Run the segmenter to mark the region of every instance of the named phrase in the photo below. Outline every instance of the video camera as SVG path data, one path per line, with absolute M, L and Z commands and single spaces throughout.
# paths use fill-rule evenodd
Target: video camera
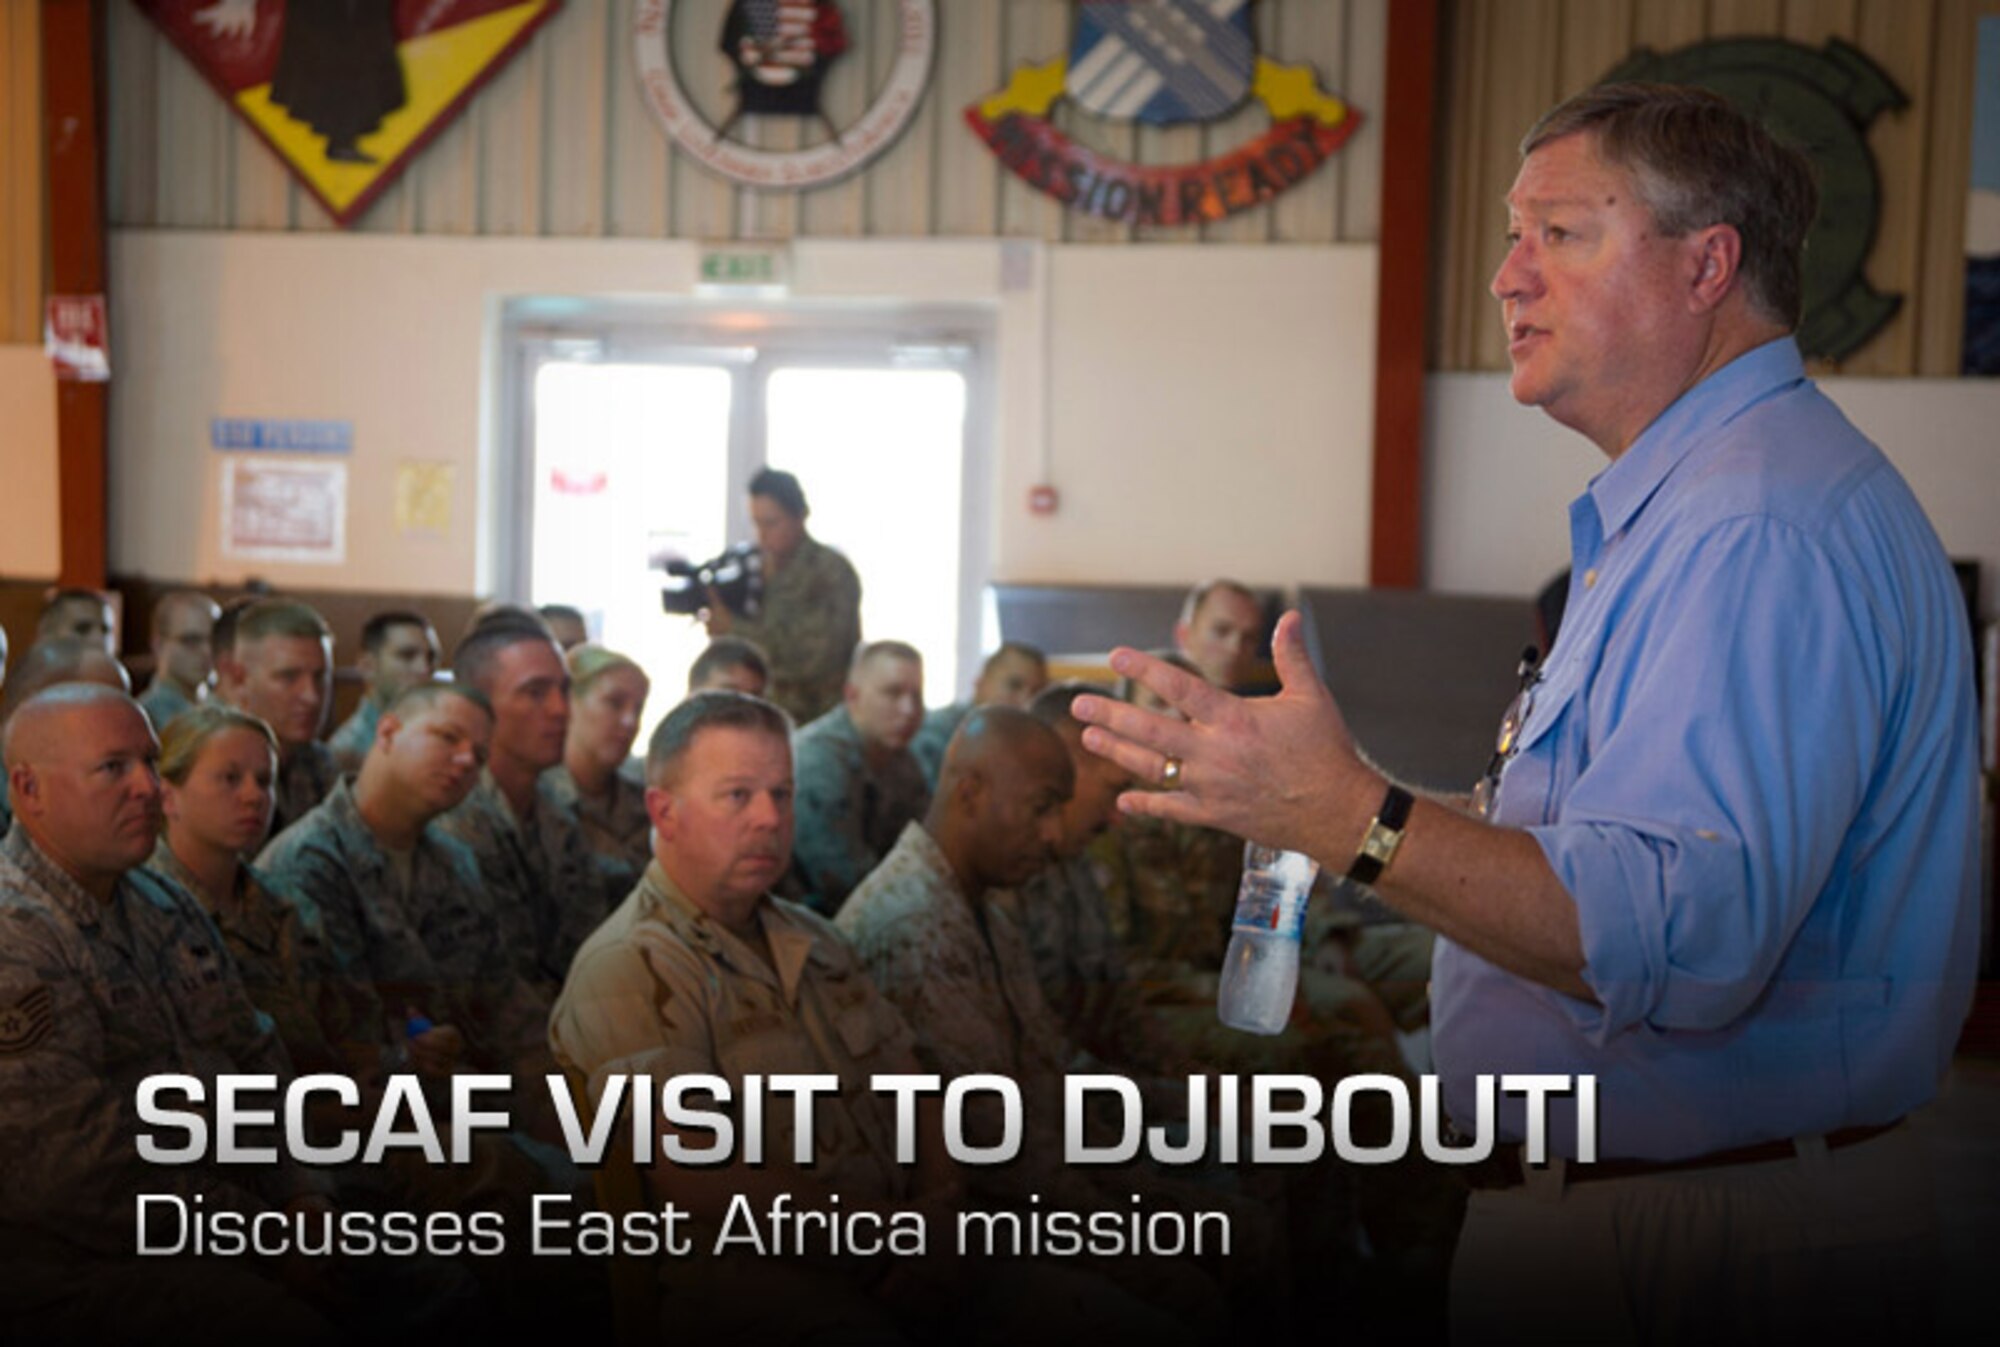
M 659 563 L 669 578 L 662 588 L 662 609 L 669 614 L 693 616 L 710 604 L 708 591 L 711 587 L 719 594 L 725 607 L 738 616 L 754 620 L 761 614 L 763 583 L 761 552 L 754 543 L 741 543 L 700 564 L 672 556 Z

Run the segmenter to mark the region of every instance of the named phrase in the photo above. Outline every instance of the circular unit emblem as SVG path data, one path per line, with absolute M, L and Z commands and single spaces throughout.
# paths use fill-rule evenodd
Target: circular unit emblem
M 1867 282 L 1864 267 L 1873 247 L 1881 208 L 1880 178 L 1865 134 L 1881 112 L 1906 107 L 1908 101 L 1883 70 L 1857 48 L 1833 38 L 1821 51 L 1778 39 L 1720 39 L 1664 54 L 1641 50 L 1606 76 L 1606 81 L 1643 80 L 1697 85 L 1724 96 L 1810 156 L 1820 177 L 1820 210 L 1807 235 L 1803 269 L 1804 313 L 1797 339 L 1808 357 L 1845 358 L 1865 344 L 1898 312 L 1903 296 L 1879 293 Z
M 846 35 L 838 6 L 826 0 L 735 0 L 726 17 L 719 58 L 736 67 L 735 108 L 720 126 L 708 120 L 688 95 L 673 62 L 675 0 L 638 0 L 634 21 L 635 55 L 643 98 L 677 148 L 719 176 L 757 188 L 803 190 L 831 183 L 861 168 L 888 148 L 908 125 L 929 83 L 937 26 L 933 0 L 896 0 L 897 47 L 887 78 L 858 120 L 835 128 L 817 104 L 824 67 L 846 51 Z M 796 117 L 817 122 L 829 134 L 819 143 L 796 150 L 757 149 L 729 136 L 744 115 Z M 704 53 L 717 50 L 698 40 L 691 49 Z

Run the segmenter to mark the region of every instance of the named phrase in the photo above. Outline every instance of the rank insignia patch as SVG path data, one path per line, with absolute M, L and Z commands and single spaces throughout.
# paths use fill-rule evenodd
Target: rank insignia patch
M 39 985 L 10 1006 L 0 1010 L 0 1055 L 17 1054 L 33 1048 L 45 1038 L 53 1027 L 52 993 L 48 987 Z
M 1069 55 L 1016 70 L 1008 86 L 964 110 L 969 126 L 1017 177 L 1073 209 L 1117 221 L 1155 226 L 1198 225 L 1265 204 L 1311 173 L 1344 144 L 1361 123 L 1360 113 L 1322 88 L 1309 65 L 1282 65 L 1258 54 L 1250 24 L 1251 0 L 1086 0 L 1078 4 Z M 1270 130 L 1241 146 L 1201 162 L 1167 166 L 1133 164 L 1082 147 L 1052 123 L 1050 112 L 1063 99 L 1089 115 L 1161 126 L 1213 121 L 1229 115 L 1254 98 L 1271 116 Z
M 563 0 L 136 0 L 139 6 L 343 227 L 352 223 L 551 15 Z

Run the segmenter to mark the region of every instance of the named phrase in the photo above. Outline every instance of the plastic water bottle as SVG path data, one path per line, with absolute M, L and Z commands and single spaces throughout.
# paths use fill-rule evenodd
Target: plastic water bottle
M 1301 939 L 1309 894 L 1319 866 L 1303 854 L 1249 842 L 1245 849 L 1244 868 L 1230 941 L 1223 964 L 1218 991 L 1218 1016 L 1223 1024 L 1262 1036 L 1280 1034 L 1288 1025 L 1297 986 Z

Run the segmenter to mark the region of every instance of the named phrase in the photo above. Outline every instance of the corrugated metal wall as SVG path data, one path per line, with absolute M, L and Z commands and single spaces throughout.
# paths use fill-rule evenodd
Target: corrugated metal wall
M 1001 88 L 1017 64 L 1047 61 L 1067 50 L 1074 8 L 1063 0 L 937 0 L 939 44 L 930 92 L 902 139 L 858 176 L 811 192 L 783 193 L 737 188 L 675 152 L 641 100 L 631 47 L 634 0 L 570 0 L 357 224 L 359 230 L 407 234 L 724 238 L 992 236 L 1115 243 L 1155 236 L 1183 241 L 1324 243 L 1375 240 L 1379 223 L 1380 127 L 1389 0 L 1261 0 L 1254 10 L 1261 52 L 1279 60 L 1314 64 L 1326 85 L 1371 118 L 1335 159 L 1275 203 L 1197 230 L 1138 231 L 1069 212 L 1006 173 L 961 120 L 964 106 Z M 331 219 L 128 0 L 113 0 L 108 11 L 109 218 L 113 226 L 277 230 L 331 229 Z M 1063 104 L 1056 124 L 1089 147 L 1146 163 L 1179 163 L 1240 144 L 1269 124 L 1258 105 L 1214 125 L 1152 131 L 1092 118 Z M 886 70 L 892 51 L 894 0 L 845 0 L 852 50 L 829 75 L 825 103 L 836 124 L 852 119 Z M 686 46 L 676 64 L 697 103 L 719 105 L 726 68 L 714 49 L 728 0 L 676 0 L 675 29 Z
M 1501 200 L 1516 172 L 1518 140 L 1543 109 L 1593 83 L 1639 45 L 1667 52 L 1707 38 L 1776 35 L 1815 47 L 1836 36 L 1858 47 L 1883 68 L 1911 100 L 1910 107 L 1878 116 L 1868 135 L 1881 178 L 1883 205 L 1867 276 L 1877 289 L 1906 296 L 1901 310 L 1872 341 L 1837 366 L 1839 374 L 1951 376 L 1957 374 L 1963 322 L 1964 228 L 1972 108 L 1974 27 L 1978 14 L 2000 12 L 2000 0 L 1559 0 L 1446 0 L 1441 122 L 1444 129 L 1440 269 L 1432 329 L 1434 369 L 1506 369 L 1505 338 L 1487 285 L 1504 254 L 1505 211 Z

